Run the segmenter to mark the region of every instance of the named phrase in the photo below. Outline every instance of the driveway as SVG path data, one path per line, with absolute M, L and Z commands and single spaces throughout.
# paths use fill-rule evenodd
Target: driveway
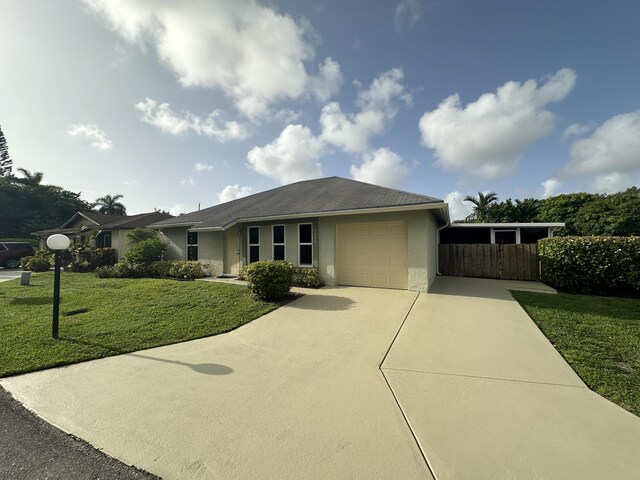
M 21 270 L 19 269 L 7 269 L 0 267 L 0 282 L 10 280 L 17 278 L 20 278 L 21 274 Z
M 418 298 L 383 364 L 382 369 L 438 479 L 565 479 L 637 479 L 640 471 L 640 419 L 589 390 L 505 289 L 521 286 L 497 281 L 447 277 L 439 277 L 431 293 Z
M 326 288 L 313 292 L 228 334 L 5 379 L 0 383 L 20 401 L 48 421 L 80 437 L 114 457 L 165 478 L 278 479 L 432 479 L 424 459 L 383 376 L 378 367 L 418 294 L 412 292 L 361 288 Z

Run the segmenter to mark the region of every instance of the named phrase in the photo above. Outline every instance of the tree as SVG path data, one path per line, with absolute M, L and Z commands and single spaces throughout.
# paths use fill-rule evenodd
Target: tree
M 0 177 L 7 177 L 11 176 L 12 172 L 12 166 L 13 162 L 9 155 L 7 142 L 5 137 L 0 127 Z
M 20 178 L 16 178 L 16 181 L 28 185 L 40 185 L 43 179 L 43 172 L 31 172 L 23 168 L 16 169 L 24 176 Z
M 466 219 L 469 221 L 474 221 L 482 223 L 489 221 L 488 217 L 490 205 L 498 200 L 497 194 L 494 192 L 490 192 L 484 195 L 482 192 L 478 192 L 478 197 L 467 196 L 463 199 L 474 204 L 473 213 Z
M 119 195 L 106 195 L 97 199 L 95 203 L 93 204 L 93 208 L 98 207 L 97 210 L 100 213 L 114 215 L 126 215 L 126 207 L 118 201 L 123 198 L 123 195 L 117 194 Z

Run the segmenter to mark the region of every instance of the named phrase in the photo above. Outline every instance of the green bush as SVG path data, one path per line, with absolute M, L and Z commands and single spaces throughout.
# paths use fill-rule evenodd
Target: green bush
M 100 266 L 114 265 L 117 259 L 116 250 L 112 248 L 97 248 L 86 245 L 77 245 L 72 249 L 68 258 L 64 263 L 67 270 L 75 272 L 86 272 L 93 271 Z
M 539 249 L 542 266 L 542 280 L 553 287 L 565 291 L 580 293 L 604 293 L 621 294 L 640 293 L 640 237 L 557 237 L 539 240 Z
M 42 272 L 47 271 L 52 268 L 54 262 L 53 258 L 53 254 L 45 250 L 38 250 L 34 256 L 23 257 L 21 260 L 21 266 L 23 270 L 31 271 L 36 272 Z
M 294 269 L 293 276 L 293 286 L 299 287 L 310 288 L 320 288 L 324 286 L 324 282 L 320 279 L 320 274 L 317 268 L 313 267 L 298 267 Z
M 125 255 L 125 262 L 132 264 L 149 264 L 161 260 L 162 256 L 169 244 L 156 236 L 156 238 L 151 238 L 139 241 L 131 246 Z
M 173 261 L 169 271 L 169 276 L 174 278 L 183 279 L 188 279 L 192 280 L 198 278 L 202 278 L 207 276 L 204 270 L 203 265 L 196 261 Z
M 243 269 L 243 277 L 247 280 L 249 289 L 254 297 L 260 300 L 268 301 L 281 299 L 289 294 L 293 281 L 294 266 L 290 263 L 285 261 L 270 261 L 261 261 L 252 263 Z
M 144 228 L 136 228 L 132 230 L 127 234 L 127 238 L 131 246 L 141 242 L 146 240 L 159 238 L 157 231 L 152 229 L 142 227 Z

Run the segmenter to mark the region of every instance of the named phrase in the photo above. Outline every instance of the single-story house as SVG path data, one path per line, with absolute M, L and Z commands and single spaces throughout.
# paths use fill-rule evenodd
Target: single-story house
M 428 291 L 437 274 L 437 230 L 449 223 L 448 205 L 439 199 L 337 177 L 330 177 L 294 183 L 180 216 L 155 222 L 151 227 L 159 230 L 170 243 L 166 258 L 204 261 L 209 264 L 213 275 L 238 275 L 243 266 L 259 260 L 286 260 L 298 267 L 316 267 L 326 285 L 351 285 Z
M 539 223 L 454 223 L 441 230 L 439 240 L 440 244 L 522 244 L 537 243 L 540 239 L 552 237 L 555 231 L 565 226 L 565 223 Z
M 134 215 L 114 215 L 104 214 L 92 211 L 76 212 L 76 213 L 58 228 L 39 231 L 31 233 L 38 238 L 38 249 L 46 249 L 46 239 L 52 234 L 63 234 L 68 236 L 73 244 L 88 243 L 94 243 L 96 247 L 105 248 L 115 248 L 118 261 L 124 257 L 127 247 L 127 233 L 135 228 L 146 227 L 153 223 L 174 217 L 167 213 L 157 211 Z

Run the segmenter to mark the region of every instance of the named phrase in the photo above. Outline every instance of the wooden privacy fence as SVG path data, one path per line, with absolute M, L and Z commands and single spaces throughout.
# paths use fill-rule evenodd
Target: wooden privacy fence
M 438 246 L 439 252 L 439 270 L 442 275 L 454 276 L 487 278 L 513 280 L 539 280 L 538 244 L 441 244 Z

